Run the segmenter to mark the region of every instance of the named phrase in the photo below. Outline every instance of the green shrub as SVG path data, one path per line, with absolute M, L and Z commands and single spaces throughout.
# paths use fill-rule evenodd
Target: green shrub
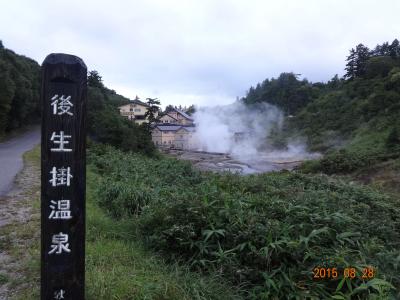
M 330 151 L 321 159 L 306 161 L 301 164 L 297 169 L 303 173 L 314 173 L 337 174 L 347 174 L 367 168 L 377 163 L 400 157 L 400 146 L 394 141 L 393 132 L 387 137 L 386 144 L 386 149 L 380 149 L 378 144 L 374 149 L 368 149 L 366 145 L 364 149 L 360 150 L 360 145 L 356 145 L 352 150 L 343 149 Z
M 386 147 L 391 150 L 399 149 L 400 147 L 400 136 L 397 127 L 393 127 L 389 133 L 386 139 Z
M 358 169 L 366 166 L 370 164 L 373 160 L 372 156 L 363 155 L 343 149 L 340 150 L 328 152 L 329 153 L 322 158 L 317 160 L 305 161 L 298 169 L 304 173 L 316 173 L 320 172 L 328 174 L 344 174 L 352 172 Z
M 357 153 L 350 152 L 344 149 L 340 149 L 342 150 L 335 151 L 327 155 L 320 160 L 320 165 L 323 172 L 328 174 L 341 173 L 347 173 L 351 172 L 368 164 L 370 158 Z
M 304 161 L 301 165 L 296 168 L 298 170 L 302 172 L 303 173 L 316 173 L 321 172 L 321 164 L 319 159 L 315 159 L 317 160 L 308 160 Z
M 161 252 L 168 259 L 188 264 L 193 269 L 204 272 L 219 273 L 233 284 L 242 286 L 247 292 L 243 297 L 249 299 L 290 299 L 329 298 L 334 295 L 357 299 L 365 299 L 373 295 L 382 298 L 385 293 L 395 294 L 394 286 L 400 286 L 398 274 L 398 250 L 400 246 L 400 209 L 397 201 L 372 189 L 331 179 L 325 176 L 314 176 L 285 172 L 246 176 L 202 173 L 193 170 L 188 163 L 168 158 L 151 159 L 137 154 L 125 154 L 109 148 L 92 152 L 89 157 L 104 178 L 98 189 L 98 202 L 114 216 L 135 218 L 137 228 L 149 247 Z M 354 266 L 360 269 L 371 264 L 379 270 L 375 281 L 364 282 L 359 278 L 343 284 L 342 277 L 334 280 L 314 281 L 312 275 L 312 269 L 328 260 L 343 273 L 343 267 Z
M 139 214 L 142 210 L 150 201 L 151 197 L 151 193 L 146 188 L 138 186 L 133 186 L 128 183 L 124 182 L 115 182 L 112 180 L 105 180 L 102 184 L 99 189 L 99 193 L 102 197 L 99 197 L 99 204 L 109 212 L 113 216 L 119 218 L 125 216 L 130 216 Z

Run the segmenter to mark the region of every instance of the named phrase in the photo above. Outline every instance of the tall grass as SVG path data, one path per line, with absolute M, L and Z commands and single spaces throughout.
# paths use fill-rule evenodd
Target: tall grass
M 167 264 L 161 256 L 146 252 L 142 242 L 138 239 L 135 228 L 134 220 L 126 219 L 115 220 L 105 214 L 99 207 L 96 202 L 95 188 L 100 184 L 98 176 L 89 168 L 88 177 L 87 213 L 88 211 L 86 254 L 86 275 L 87 279 L 86 294 L 86 299 L 165 299 L 217 299 L 238 299 L 236 289 L 229 288 L 218 275 L 201 276 L 192 272 L 186 267 L 175 264 Z
M 333 297 L 337 299 L 387 299 L 399 297 L 400 227 L 400 211 L 398 201 L 370 188 L 332 179 L 326 176 L 304 175 L 292 172 L 283 172 L 249 176 L 206 174 L 197 172 L 187 163 L 167 158 L 151 159 L 135 154 L 124 154 L 111 148 L 93 148 L 89 160 L 104 179 L 98 184 L 97 193 L 98 203 L 114 218 L 135 220 L 135 228 L 149 247 L 161 253 L 170 261 L 184 263 L 194 270 L 212 274 L 218 273 L 229 281 L 242 287 L 244 299 L 317 299 Z M 376 278 L 366 282 L 360 278 L 344 280 L 342 275 L 335 279 L 314 281 L 312 269 L 327 262 L 341 272 L 343 268 L 352 266 L 360 270 L 367 266 L 374 266 L 377 270 Z
M 170 299 L 197 300 L 208 299 L 223 300 L 240 299 L 237 289 L 226 283 L 218 274 L 203 276 L 190 271 L 188 267 L 166 263 L 163 257 L 147 251 L 136 233 L 135 221 L 131 219 L 116 220 L 106 214 L 98 205 L 95 191 L 99 187 L 100 177 L 88 167 L 87 177 L 86 252 L 86 299 L 105 300 L 152 299 L 165 300 Z M 9 226 L 3 231 L 5 235 L 4 239 L 0 239 L 0 249 L 7 251 L 14 261 L 6 267 L 19 274 L 14 278 L 4 274 L 0 274 L 0 288 L 5 284 L 11 283 L 12 295 L 9 299 L 39 299 L 40 279 L 40 245 L 38 237 L 40 230 L 40 213 L 39 186 L 29 187 L 28 193 L 19 205 L 31 207 L 33 216 L 25 223 L 17 222 Z M 37 147 L 23 156 L 25 160 L 38 166 L 40 159 L 40 148 Z M 20 245 L 29 245 L 28 249 Z

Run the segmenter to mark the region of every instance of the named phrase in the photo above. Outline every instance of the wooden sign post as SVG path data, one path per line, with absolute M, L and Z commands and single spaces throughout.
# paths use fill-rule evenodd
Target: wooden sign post
M 87 67 L 82 60 L 76 56 L 64 54 L 49 54 L 42 64 L 42 77 L 41 96 L 42 118 L 41 157 L 41 300 L 60 299 L 68 299 L 79 300 L 84 299 L 85 259 L 85 190 L 86 180 L 85 176 L 86 126 Z

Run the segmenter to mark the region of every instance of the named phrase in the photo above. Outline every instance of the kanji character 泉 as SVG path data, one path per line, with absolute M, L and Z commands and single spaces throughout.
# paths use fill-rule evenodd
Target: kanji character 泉
M 68 238 L 68 234 L 63 234 L 61 231 L 60 233 L 52 236 L 52 241 L 51 250 L 47 253 L 50 254 L 60 254 L 63 252 L 65 252 L 70 253 L 71 251 L 69 248 Z

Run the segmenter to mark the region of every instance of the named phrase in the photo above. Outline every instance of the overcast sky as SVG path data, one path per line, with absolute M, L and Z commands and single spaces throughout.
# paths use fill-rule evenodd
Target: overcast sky
M 6 47 L 32 58 L 41 63 L 47 54 L 57 52 L 74 54 L 83 58 L 90 70 L 98 70 L 107 86 L 130 98 L 158 97 L 163 104 L 186 105 L 192 104 L 203 105 L 226 104 L 234 101 L 236 96 L 244 96 L 249 87 L 267 78 L 276 77 L 282 72 L 295 72 L 312 81 L 327 81 L 337 73 L 342 76 L 348 50 L 360 42 L 372 48 L 377 44 L 400 37 L 400 0 L 357 1 L 347 0 L 260 1 L 244 0 L 200 0 L 84 1 L 0 0 L 0 38 Z

